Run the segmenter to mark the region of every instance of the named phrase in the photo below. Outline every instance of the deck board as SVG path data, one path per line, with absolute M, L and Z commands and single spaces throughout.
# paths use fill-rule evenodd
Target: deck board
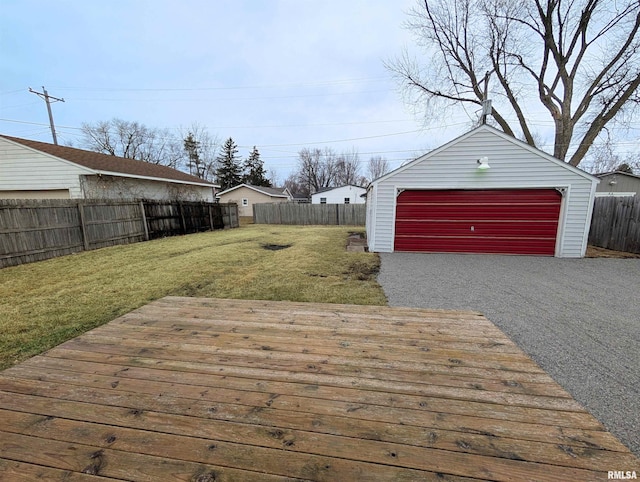
M 165 297 L 0 373 L 0 480 L 96 480 L 100 479 L 216 481 L 271 480 L 391 480 L 605 480 L 609 470 L 638 470 L 639 460 L 485 317 L 473 312 L 324 304 Z

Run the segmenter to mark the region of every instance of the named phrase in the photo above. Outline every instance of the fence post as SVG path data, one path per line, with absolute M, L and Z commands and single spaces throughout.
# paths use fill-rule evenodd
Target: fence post
M 145 207 L 144 202 L 141 200 L 139 204 L 140 205 L 142 221 L 144 232 L 144 237 L 145 241 L 149 241 L 149 231 L 146 218 Z
M 89 243 L 88 236 L 86 230 L 85 217 L 84 210 L 84 206 L 82 202 L 78 202 L 78 206 L 80 223 L 80 227 L 83 240 L 84 250 L 89 251 Z

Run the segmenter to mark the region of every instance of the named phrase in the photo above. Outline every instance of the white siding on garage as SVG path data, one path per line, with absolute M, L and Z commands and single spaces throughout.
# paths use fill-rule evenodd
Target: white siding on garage
M 79 178 L 80 174 L 87 174 L 92 171 L 78 166 L 0 138 L 0 191 L 49 191 L 68 190 L 70 198 L 82 198 L 82 192 Z
M 378 252 L 392 252 L 394 248 L 395 200 L 397 191 L 404 189 L 490 189 L 523 188 L 561 188 L 564 193 L 556 252 L 557 257 L 582 257 L 585 253 L 596 179 L 488 126 L 483 126 L 400 168 L 375 181 L 368 202 L 376 203 L 367 212 L 374 217 L 366 219 L 370 250 Z M 483 171 L 477 169 L 477 160 L 485 156 L 489 158 L 490 169 Z
M 376 210 L 377 204 L 375 201 L 377 193 L 377 184 L 371 184 L 367 190 L 366 205 L 366 220 L 372 220 L 376 219 Z M 366 222 L 366 233 L 368 246 L 372 246 L 375 245 L 375 226 L 373 222 Z

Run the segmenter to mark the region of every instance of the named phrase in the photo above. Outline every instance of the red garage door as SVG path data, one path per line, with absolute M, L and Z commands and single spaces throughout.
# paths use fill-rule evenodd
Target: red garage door
M 403 191 L 397 198 L 395 233 L 395 251 L 483 253 L 554 255 L 561 201 L 561 194 L 554 189 L 529 189 L 525 190 L 489 190 Z

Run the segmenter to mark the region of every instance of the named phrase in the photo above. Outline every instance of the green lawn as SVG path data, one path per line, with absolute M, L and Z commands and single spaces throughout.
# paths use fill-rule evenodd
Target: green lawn
M 148 242 L 102 249 L 0 270 L 0 369 L 30 357 L 160 297 L 171 295 L 386 305 L 384 294 L 374 278 L 380 261 L 376 254 L 346 252 L 345 247 L 348 232 L 362 229 L 345 227 L 315 227 L 251 225 L 237 229 L 174 237 Z M 276 250 L 264 249 L 265 245 L 291 245 L 284 249 Z

